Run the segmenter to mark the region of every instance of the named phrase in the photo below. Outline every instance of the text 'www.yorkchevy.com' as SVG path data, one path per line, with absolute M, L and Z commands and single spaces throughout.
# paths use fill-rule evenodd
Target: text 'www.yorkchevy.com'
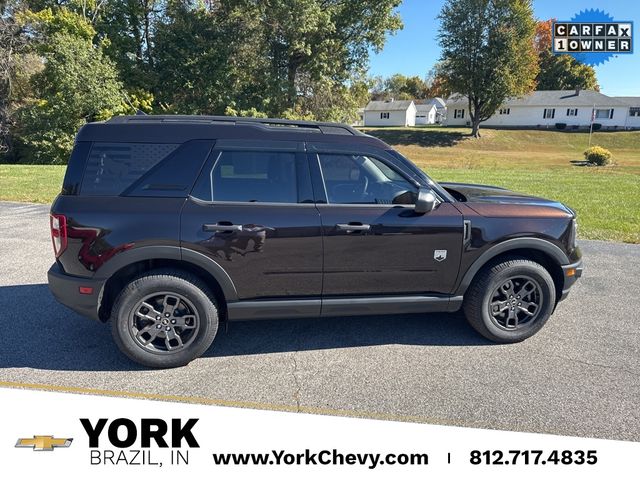
M 268 465 L 285 466 L 300 465 L 363 466 L 373 470 L 382 465 L 428 465 L 429 461 L 428 454 L 424 453 L 343 453 L 335 449 L 316 451 L 307 449 L 301 452 L 294 453 L 283 450 L 273 450 L 269 452 L 257 453 L 212 453 L 214 464 L 219 465 L 251 466 L 256 465 Z

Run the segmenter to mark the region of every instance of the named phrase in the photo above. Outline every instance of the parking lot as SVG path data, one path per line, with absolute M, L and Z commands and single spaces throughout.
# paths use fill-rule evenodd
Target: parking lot
M 228 332 L 222 331 L 206 355 L 181 369 L 155 371 L 143 369 L 128 361 L 113 345 L 108 327 L 82 318 L 54 301 L 46 284 L 46 272 L 53 260 L 48 224 L 48 206 L 0 202 L 0 386 L 36 384 L 66 388 L 96 389 L 219 404 L 418 421 L 465 426 L 640 441 L 640 246 L 593 241 L 581 241 L 585 262 L 585 274 L 542 331 L 521 345 L 497 345 L 487 342 L 468 326 L 461 314 L 440 314 L 246 322 L 231 324 Z

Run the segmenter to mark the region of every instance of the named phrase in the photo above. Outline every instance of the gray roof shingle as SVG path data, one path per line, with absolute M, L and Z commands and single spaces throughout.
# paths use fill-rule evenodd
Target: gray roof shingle
M 395 100 L 393 101 L 370 101 L 365 108 L 365 111 L 406 111 L 413 102 L 412 100 Z
M 625 106 L 628 104 L 621 100 L 622 97 L 610 97 L 593 90 L 582 90 L 578 93 L 574 90 L 551 90 L 549 91 L 534 91 L 520 98 L 513 98 L 509 99 L 504 102 L 504 106 L 594 106 Z M 466 103 L 468 99 L 464 96 L 454 94 L 447 100 L 447 104 L 460 103 Z

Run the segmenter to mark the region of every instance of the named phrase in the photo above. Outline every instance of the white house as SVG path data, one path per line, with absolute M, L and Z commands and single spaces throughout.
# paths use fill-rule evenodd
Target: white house
M 445 100 L 439 97 L 435 97 L 433 98 L 421 101 L 416 101 L 417 105 L 416 106 L 418 109 L 419 104 L 430 105 L 434 105 L 436 109 L 435 123 L 443 123 L 446 117 L 447 108 Z
M 391 100 L 385 101 L 372 101 L 368 103 L 364 110 L 364 126 L 414 126 L 416 122 L 416 106 L 412 100 Z
M 640 97 L 612 97 L 614 98 L 628 107 L 628 111 L 627 120 L 625 127 L 631 129 L 636 129 L 640 128 Z
M 594 123 L 600 124 L 603 129 L 619 129 L 640 128 L 640 97 L 610 97 L 592 90 L 556 90 L 552 91 L 536 91 L 519 98 L 510 98 L 487 120 L 480 125 L 491 127 L 512 127 L 551 128 L 563 123 L 568 129 L 577 128 L 589 128 L 593 114 L 595 116 Z M 454 95 L 447 100 L 447 113 L 445 126 L 461 126 L 470 125 L 468 98 L 460 95 Z
M 415 125 L 428 125 L 436 123 L 436 117 L 437 109 L 433 103 L 425 104 L 416 104 L 416 112 Z

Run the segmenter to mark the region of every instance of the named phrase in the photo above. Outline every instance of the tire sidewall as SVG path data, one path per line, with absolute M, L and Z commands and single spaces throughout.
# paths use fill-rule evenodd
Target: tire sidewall
M 112 330 L 114 339 L 123 352 L 131 359 L 143 365 L 158 368 L 171 368 L 185 365 L 205 352 L 212 342 L 217 332 L 218 324 L 217 312 L 211 300 L 200 288 L 181 278 L 165 276 L 151 276 L 140 278 L 129 284 L 121 293 L 116 302 L 112 317 Z M 192 303 L 199 316 L 199 329 L 193 342 L 185 348 L 170 354 L 164 354 L 154 353 L 146 350 L 135 341 L 131 334 L 129 327 L 130 317 L 133 309 L 142 299 L 157 292 L 170 292 L 182 295 Z
M 483 296 L 481 306 L 481 314 L 483 323 L 490 334 L 505 342 L 518 342 L 530 337 L 539 331 L 544 325 L 553 312 L 555 301 L 555 285 L 549 273 L 541 267 L 537 268 L 533 265 L 521 264 L 507 267 L 491 277 L 487 288 Z M 526 276 L 535 280 L 540 287 L 543 299 L 540 313 L 535 320 L 516 330 L 508 330 L 498 325 L 489 312 L 489 305 L 494 291 L 507 280 L 518 276 Z

